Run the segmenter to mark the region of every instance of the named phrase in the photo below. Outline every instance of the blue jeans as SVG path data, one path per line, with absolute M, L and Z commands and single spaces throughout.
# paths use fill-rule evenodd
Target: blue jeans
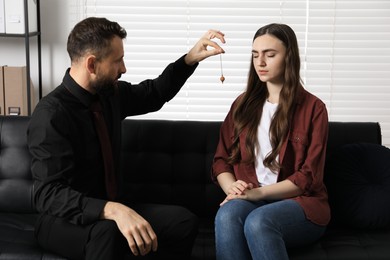
M 278 201 L 265 201 L 253 202 L 239 199 L 235 199 L 224 204 L 218 211 L 215 220 L 216 250 L 216 257 L 220 260 L 226 260 L 230 259 L 235 260 L 258 259 L 264 260 L 268 259 L 273 260 L 289 260 L 286 248 L 302 246 L 315 241 L 321 237 L 325 230 L 325 226 L 320 226 L 313 223 L 306 219 L 304 212 L 300 205 L 296 202 L 290 199 Z

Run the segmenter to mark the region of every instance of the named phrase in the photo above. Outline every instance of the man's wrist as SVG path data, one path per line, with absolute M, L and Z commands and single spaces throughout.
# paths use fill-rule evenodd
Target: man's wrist
M 115 214 L 115 202 L 107 201 L 107 202 L 104 207 L 101 213 L 100 218 L 103 219 L 113 219 L 113 217 Z
M 188 53 L 187 53 L 184 58 L 185 64 L 189 66 L 193 66 L 197 64 L 197 63 L 192 57 L 191 59 L 191 55 Z

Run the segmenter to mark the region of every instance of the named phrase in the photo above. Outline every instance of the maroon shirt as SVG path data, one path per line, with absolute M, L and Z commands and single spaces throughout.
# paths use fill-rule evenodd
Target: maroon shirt
M 318 98 L 302 88 L 298 93 L 299 97 L 293 117 L 287 139 L 283 143 L 279 156 L 279 161 L 282 167 L 279 172 L 277 182 L 288 179 L 303 190 L 303 194 L 292 199 L 297 201 L 302 207 L 308 219 L 314 223 L 321 225 L 327 225 L 330 220 L 330 210 L 326 188 L 323 182 L 324 169 L 328 131 L 328 116 L 325 104 Z M 232 112 L 237 102 L 234 102 L 221 127 L 219 143 L 217 147 L 212 166 L 212 178 L 215 182 L 217 175 L 223 172 L 229 172 L 234 174 L 237 180 L 242 180 L 249 183 L 253 183 L 257 188 L 259 184 L 256 175 L 254 163 L 240 163 L 233 165 L 228 164 L 224 161 L 229 155 L 229 148 L 231 147 L 234 136 L 234 125 L 232 116 Z M 248 128 L 239 135 L 240 147 L 244 147 Z M 241 149 L 241 156 L 243 162 L 249 159 L 245 149 Z

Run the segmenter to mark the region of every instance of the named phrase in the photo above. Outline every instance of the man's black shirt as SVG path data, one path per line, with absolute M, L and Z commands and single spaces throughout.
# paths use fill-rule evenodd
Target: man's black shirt
M 71 77 L 68 70 L 65 75 L 62 84 L 42 99 L 34 110 L 28 129 L 28 144 L 32 159 L 32 172 L 34 180 L 34 203 L 39 212 L 67 219 L 72 223 L 81 224 L 88 224 L 98 220 L 101 212 L 107 200 L 104 182 L 104 172 L 103 161 L 97 134 L 95 130 L 91 112 L 89 108 L 92 101 L 98 97 L 102 103 L 104 116 L 109 131 L 112 144 L 117 176 L 120 162 L 121 121 L 128 116 L 143 114 L 160 109 L 164 104 L 175 96 L 187 79 L 195 71 L 196 66 L 186 66 L 183 56 L 175 62 L 170 64 L 159 77 L 153 80 L 146 80 L 138 84 L 133 85 L 127 82 L 119 81 L 113 95 L 93 95 L 77 84 Z

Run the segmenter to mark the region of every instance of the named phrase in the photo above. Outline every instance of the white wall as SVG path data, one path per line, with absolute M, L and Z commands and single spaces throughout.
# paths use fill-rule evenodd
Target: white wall
M 40 0 L 41 19 L 42 61 L 42 87 L 43 97 L 61 83 L 65 70 L 69 67 L 70 63 L 66 49 L 66 43 L 68 34 L 75 24 L 79 19 L 77 4 L 78 0 Z M 26 60 L 24 45 L 24 38 L 0 38 L 0 64 L 11 66 L 25 66 Z M 38 91 L 37 87 L 38 83 L 37 54 L 37 41 L 35 36 L 30 38 L 31 44 L 31 77 L 35 86 L 36 97 L 38 97 Z
M 43 95 L 47 94 L 61 83 L 65 70 L 69 67 L 70 63 L 66 48 L 67 37 L 70 31 L 77 22 L 83 18 L 81 7 L 85 0 L 40 0 L 41 6 L 42 59 Z M 362 102 L 361 109 L 356 111 L 346 104 L 344 107 L 344 97 L 351 95 L 353 91 L 344 87 L 337 93 L 342 97 L 335 101 L 339 105 L 334 109 L 343 108 L 346 114 L 341 117 L 334 117 L 332 111 L 329 111 L 331 121 L 366 121 L 365 117 L 372 117 L 372 121 L 377 121 L 381 123 L 383 139 L 383 144 L 389 147 L 390 133 L 390 125 L 388 119 L 389 106 L 385 99 L 389 94 L 387 90 L 388 84 L 372 89 L 373 95 L 367 97 L 360 93 L 357 93 L 357 101 L 362 95 L 362 99 L 369 99 L 377 101 L 365 107 L 366 102 Z M 355 33 L 360 29 L 357 25 L 350 34 L 352 38 L 346 40 L 346 44 L 351 44 L 356 39 L 359 44 L 372 44 L 369 40 L 364 40 L 367 35 L 375 40 L 379 38 L 378 42 L 373 41 L 373 45 L 369 49 L 368 54 L 357 54 L 354 60 L 358 61 L 360 56 L 364 62 L 369 57 L 368 61 L 380 66 L 378 73 L 380 76 L 388 71 L 389 65 L 387 57 L 389 56 L 387 49 L 383 48 L 384 52 L 382 56 L 378 56 L 376 47 L 385 44 L 388 39 L 388 27 L 385 23 L 381 28 L 373 30 L 373 32 L 359 34 Z M 25 65 L 24 38 L 0 38 L 0 65 L 21 66 Z M 31 63 L 32 67 L 31 74 L 35 86 L 37 86 L 36 37 L 31 37 L 32 44 L 31 48 L 32 56 Z M 388 21 L 388 16 L 380 13 L 378 20 Z M 377 5 L 383 5 L 384 9 L 388 10 L 386 1 L 377 1 Z M 348 10 L 341 8 L 340 12 L 344 12 L 346 16 L 342 19 L 349 21 L 348 16 Z M 365 73 L 364 69 L 355 71 L 350 70 L 350 74 L 357 73 Z M 348 71 L 343 63 L 341 63 L 341 72 Z M 361 10 L 357 7 L 355 14 L 363 14 Z M 367 80 L 375 79 L 375 75 L 370 75 Z M 386 33 L 379 35 L 380 29 Z M 134 45 L 140 44 L 140 40 L 137 40 Z M 373 109 L 377 109 L 379 113 L 375 114 Z M 376 99 L 378 92 L 381 98 Z M 362 18 L 369 19 L 364 14 Z M 339 37 L 344 37 L 339 31 Z M 374 62 L 377 55 L 379 60 Z M 36 97 L 38 97 L 38 92 L 36 88 Z M 361 89 L 366 87 L 358 85 Z M 347 32 L 345 37 L 350 37 Z M 383 104 L 383 109 L 380 108 L 381 104 Z M 374 53 L 370 57 L 370 52 Z M 320 42 L 317 38 L 317 44 Z M 218 18 L 213 19 L 211 22 Z

